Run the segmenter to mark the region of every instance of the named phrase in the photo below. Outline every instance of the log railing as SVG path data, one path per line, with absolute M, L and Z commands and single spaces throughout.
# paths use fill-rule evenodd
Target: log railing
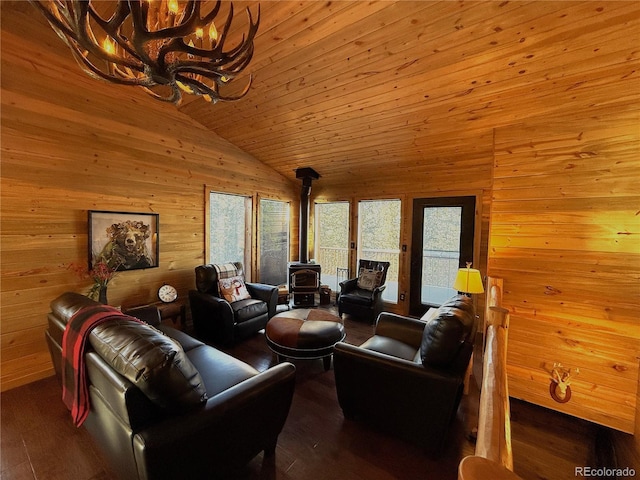
M 509 311 L 501 307 L 502 293 L 502 279 L 488 277 L 485 312 L 483 370 L 478 423 L 478 431 L 475 455 L 464 458 L 459 465 L 458 480 L 483 480 L 489 478 L 500 480 L 519 479 L 513 472 L 513 459 L 511 446 L 510 413 L 506 367 L 507 335 L 509 323 Z

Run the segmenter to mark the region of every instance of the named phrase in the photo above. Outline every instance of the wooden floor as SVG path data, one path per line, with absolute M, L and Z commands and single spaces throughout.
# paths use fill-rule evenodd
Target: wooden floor
M 321 480 L 347 479 L 351 480 L 422 479 L 453 480 L 457 478 L 457 467 L 460 459 L 474 452 L 474 445 L 467 437 L 477 418 L 478 392 L 474 387 L 468 396 L 464 397 L 450 433 L 447 450 L 442 458 L 435 460 L 424 455 L 418 448 L 375 431 L 362 424 L 344 420 L 337 401 L 333 371 L 324 371 L 321 361 L 295 361 L 297 369 L 296 389 L 289 417 L 279 438 L 275 457 L 264 462 L 261 453 L 236 477 L 244 479 Z M 86 431 L 72 426 L 70 417 L 61 400 L 61 391 L 54 376 L 28 385 L 5 392 L 1 396 L 1 462 L 0 477 L 4 480 L 24 479 L 105 480 L 115 478 Z M 590 424 L 512 399 L 512 424 L 515 471 L 525 480 L 574 478 L 574 467 L 593 464 L 591 446 L 595 430 Z M 260 334 L 227 351 L 262 371 L 274 361 L 262 335 Z M 347 317 L 345 324 L 348 343 L 359 344 L 371 335 L 373 328 L 369 325 Z

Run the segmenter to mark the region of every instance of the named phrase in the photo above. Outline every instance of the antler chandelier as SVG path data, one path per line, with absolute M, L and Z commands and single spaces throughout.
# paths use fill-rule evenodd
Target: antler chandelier
M 240 99 L 248 92 L 252 80 L 251 76 L 242 92 L 234 96 L 224 96 L 219 88 L 230 83 L 249 63 L 253 54 L 253 42 L 260 22 L 260 8 L 255 21 L 248 7 L 248 31 L 237 45 L 225 51 L 224 47 L 233 21 L 233 4 L 229 3 L 228 15 L 219 31 L 214 22 L 220 10 L 222 0 L 217 0 L 209 12 L 201 17 L 201 6 L 209 3 L 196 0 L 185 1 L 171 0 L 121 0 L 108 2 L 92 0 L 30 0 L 43 13 L 52 27 L 71 49 L 77 62 L 88 75 L 114 83 L 139 86 L 156 99 L 180 104 L 183 93 L 196 95 L 214 103 L 219 100 L 230 101 Z

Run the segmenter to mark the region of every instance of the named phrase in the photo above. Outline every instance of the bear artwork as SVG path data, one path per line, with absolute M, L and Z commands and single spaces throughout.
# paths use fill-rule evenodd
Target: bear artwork
M 153 264 L 146 241 L 150 235 L 150 227 L 139 221 L 127 221 L 113 224 L 106 229 L 107 236 L 109 240 L 96 260 L 106 262 L 109 267 L 118 270 L 123 270 L 152 267 Z

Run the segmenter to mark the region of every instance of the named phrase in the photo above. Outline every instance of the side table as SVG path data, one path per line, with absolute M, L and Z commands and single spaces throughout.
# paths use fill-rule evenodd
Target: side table
M 174 325 L 179 321 L 182 330 L 185 330 L 186 326 L 186 304 L 178 299 L 176 301 L 169 303 L 159 302 L 155 302 L 152 304 L 158 308 L 162 320 L 167 319 L 171 319 Z
M 174 325 L 179 321 L 182 330 L 186 330 L 186 306 L 185 302 L 178 299 L 170 303 L 165 303 L 160 301 L 128 308 L 124 309 L 124 313 L 136 309 L 146 307 L 156 307 L 159 312 L 161 320 L 170 319 Z

